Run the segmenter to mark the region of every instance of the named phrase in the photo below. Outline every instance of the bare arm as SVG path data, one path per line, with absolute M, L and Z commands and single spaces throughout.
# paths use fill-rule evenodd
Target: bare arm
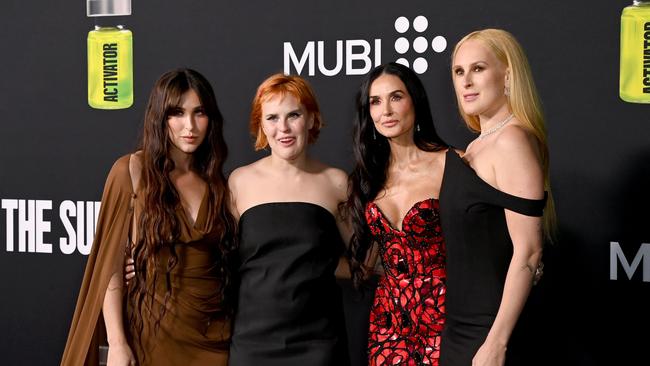
M 109 346 L 107 365 L 110 366 L 135 365 L 135 358 L 128 344 L 125 333 L 122 307 L 124 290 L 124 273 L 121 265 L 112 275 L 109 281 L 104 297 L 102 309 L 107 335 L 107 339 Z M 137 192 L 141 174 L 141 151 L 131 155 L 129 159 L 129 171 L 133 192 Z M 132 223 L 130 237 L 134 243 L 137 239 L 136 221 L 134 216 Z M 133 260 L 129 257 L 126 262 L 133 269 Z M 131 278 L 135 276 L 134 272 L 131 272 Z M 130 278 L 126 279 L 127 284 Z
M 109 346 L 109 350 L 107 362 L 107 366 L 126 366 L 135 365 L 135 358 L 128 344 L 125 333 L 122 310 L 123 290 L 122 270 L 120 269 L 112 275 L 105 294 L 102 308 L 107 334 L 107 338 Z
M 342 238 L 343 242 L 347 248 L 352 235 L 352 231 L 349 220 L 339 216 L 337 219 L 337 225 Z M 337 267 L 335 271 L 335 276 L 340 279 L 351 279 L 351 274 L 348 261 L 347 256 L 344 255 L 339 258 L 339 262 Z
M 343 171 L 337 171 L 333 178 L 333 181 L 336 188 L 337 198 L 339 205 L 337 205 L 337 212 L 336 216 L 337 226 L 345 247 L 348 248 L 353 234 L 353 231 L 349 215 L 346 215 L 341 212 L 342 206 L 347 199 L 347 193 L 348 189 L 347 176 Z M 335 272 L 335 276 L 340 279 L 351 279 L 351 275 L 349 263 L 347 256 L 344 255 L 339 258 L 339 262 Z
M 505 361 L 505 351 L 513 329 L 522 311 L 533 284 L 533 280 L 542 255 L 542 218 L 527 216 L 505 209 L 506 222 L 513 245 L 513 255 L 507 273 L 501 303 L 494 322 L 485 341 L 474 357 L 473 365 L 489 366 L 502 366 Z M 494 162 L 494 169 L 497 186 L 502 191 L 521 197 L 532 199 L 539 199 L 543 197 L 544 179 L 540 162 L 533 139 L 522 128 L 511 128 L 501 134 L 494 147 L 498 157 Z
M 229 202 L 228 201 L 230 211 L 235 218 L 236 221 L 239 221 L 240 215 L 240 214 L 237 208 L 236 197 L 236 187 L 234 181 L 231 174 L 231 176 L 228 180 L 228 184 L 230 193 Z
M 107 339 L 110 345 L 123 343 L 126 343 L 126 338 L 123 325 L 122 312 L 123 287 L 122 284 L 121 271 L 120 271 L 113 274 L 109 282 L 105 295 L 102 309 L 106 325 L 107 335 Z
M 249 187 L 251 181 L 256 182 L 251 176 L 252 167 L 249 165 L 235 169 L 228 177 L 228 185 L 230 192 L 229 208 L 236 221 L 239 221 L 241 215 L 245 209 L 241 206 L 246 204 L 247 198 L 246 194 L 251 191 Z

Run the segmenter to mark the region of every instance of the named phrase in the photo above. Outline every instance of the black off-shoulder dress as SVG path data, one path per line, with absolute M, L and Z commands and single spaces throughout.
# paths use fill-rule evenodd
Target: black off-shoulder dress
M 447 250 L 447 265 L 446 323 L 442 336 L 440 366 L 470 366 L 472 358 L 484 341 L 494 321 L 500 305 L 507 272 L 513 253 L 513 245 L 508 231 L 504 208 L 528 216 L 542 216 L 546 198 L 536 200 L 526 199 L 508 194 L 493 187 L 477 176 L 475 172 L 452 148 L 447 154 L 443 181 L 440 196 L 440 217 Z M 506 358 L 506 365 L 522 365 L 527 363 L 519 359 L 516 350 L 508 347 Z

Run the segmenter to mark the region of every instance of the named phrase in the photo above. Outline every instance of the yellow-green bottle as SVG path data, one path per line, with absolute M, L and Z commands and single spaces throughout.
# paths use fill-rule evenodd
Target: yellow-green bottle
M 132 32 L 121 25 L 116 25 L 123 20 L 117 17 L 131 15 L 131 0 L 87 0 L 87 16 L 95 17 L 97 25 L 88 34 L 87 44 L 88 60 L 88 104 L 92 107 L 98 109 L 121 109 L 130 107 L 133 103 L 133 65 Z
M 650 1 L 634 1 L 632 5 L 624 8 L 621 17 L 621 38 L 620 61 L 620 84 L 619 95 L 624 101 L 638 103 L 650 103 Z

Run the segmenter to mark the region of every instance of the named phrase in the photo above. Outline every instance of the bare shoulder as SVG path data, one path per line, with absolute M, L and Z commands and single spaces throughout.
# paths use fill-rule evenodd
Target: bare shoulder
M 440 161 L 444 161 L 446 154 L 450 148 L 446 148 L 448 149 L 443 149 L 436 151 L 427 152 L 427 155 L 431 161 L 435 161 L 439 162 Z
M 235 169 L 229 174 L 228 178 L 228 182 L 229 186 L 236 186 L 238 182 L 242 180 L 246 176 L 247 172 L 246 166 L 242 166 L 244 167 L 239 167 Z
M 494 148 L 501 152 L 506 153 L 510 152 L 511 153 L 517 152 L 522 153 L 527 152 L 534 153 L 537 148 L 537 144 L 536 139 L 532 132 L 529 131 L 524 127 L 518 124 L 513 124 L 503 129 L 501 133 L 497 137 L 494 144 Z
M 498 188 L 514 195 L 527 198 L 536 199 L 540 197 L 543 191 L 544 176 L 538 147 L 534 135 L 523 127 L 518 125 L 512 125 L 507 127 L 499 134 L 494 142 L 493 149 L 493 166 Z
M 347 194 L 348 176 L 346 172 L 340 169 L 323 163 L 318 161 L 314 160 L 313 165 L 319 173 L 327 182 L 338 193 L 337 195 L 344 198 Z
M 142 168 L 143 160 L 143 150 L 139 150 L 129 155 L 130 164 L 141 169 Z
M 137 161 L 141 161 L 143 158 L 143 154 L 144 154 L 142 150 L 138 150 L 129 155 L 133 158 L 131 159 L 135 158 L 139 160 Z
M 261 173 L 259 164 L 260 165 L 261 159 L 247 165 L 239 167 L 232 171 L 228 178 L 228 183 L 231 188 L 236 187 L 251 181 L 253 179 L 258 177 Z
M 324 170 L 324 172 L 330 181 L 336 186 L 347 186 L 348 176 L 346 172 L 341 169 L 329 166 Z
M 340 203 L 347 200 L 348 188 L 348 174 L 344 171 L 338 168 L 330 166 L 321 162 L 317 162 L 314 166 L 318 165 L 318 174 L 321 177 L 317 180 L 326 186 L 320 190 L 320 196 L 323 201 L 321 204 L 329 209 L 337 219 L 340 222 L 342 218 L 340 211 Z M 344 239 L 348 237 L 345 233 L 347 232 L 345 227 L 340 227 L 340 229 L 343 234 Z
M 259 160 L 252 163 L 235 169 L 228 177 L 228 184 L 231 196 L 231 201 L 230 203 L 233 214 L 238 218 L 245 209 L 251 196 L 254 195 L 260 182 L 261 170 L 259 166 L 260 160 Z
M 427 168 L 427 171 L 434 174 L 438 174 L 440 169 L 444 169 L 446 157 L 446 155 L 449 149 L 444 149 L 436 151 L 426 152 L 425 156 Z
M 143 163 L 143 154 L 142 150 L 140 150 L 130 155 L 129 160 L 129 172 L 131 179 L 132 184 L 134 191 L 138 191 L 139 184 L 141 179 Z

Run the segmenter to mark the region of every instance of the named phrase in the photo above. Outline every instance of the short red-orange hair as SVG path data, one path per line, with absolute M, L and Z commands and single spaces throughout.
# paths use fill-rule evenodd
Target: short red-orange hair
M 282 96 L 289 94 L 295 97 L 305 108 L 308 113 L 313 117 L 313 127 L 309 130 L 308 143 L 316 142 L 323 124 L 318 103 L 311 87 L 306 80 L 299 76 L 278 73 L 271 76 L 262 82 L 258 88 L 254 99 L 252 103 L 249 128 L 252 135 L 255 139 L 255 150 L 260 150 L 268 147 L 268 142 L 265 135 L 262 130 L 262 104 L 267 101 L 276 96 Z

